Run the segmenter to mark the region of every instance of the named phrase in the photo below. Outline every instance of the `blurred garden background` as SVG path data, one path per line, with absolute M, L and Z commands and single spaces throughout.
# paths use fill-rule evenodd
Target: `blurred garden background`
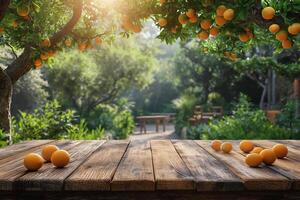
M 93 48 L 83 51 L 79 43 L 79 48 L 60 48 L 54 57 L 49 58 L 41 67 L 41 63 L 34 63 L 36 69 L 23 76 L 14 84 L 11 109 L 12 116 L 11 127 L 11 140 L 15 143 L 23 140 L 36 139 L 125 139 L 135 132 L 138 123 L 136 116 L 174 113 L 175 117 L 169 121 L 178 137 L 192 139 L 300 139 L 300 116 L 299 112 L 300 80 L 300 65 L 299 34 L 295 38 L 293 47 L 278 50 L 278 45 L 267 30 L 258 29 L 255 33 L 255 37 L 243 51 L 235 47 L 238 54 L 229 50 L 232 41 L 228 40 L 228 46 L 221 49 L 217 46 L 219 39 L 203 42 L 187 37 L 188 33 L 182 28 L 182 34 L 175 37 L 166 34 L 163 22 L 160 18 L 157 25 L 153 21 L 146 20 L 142 30 L 133 30 L 136 34 L 130 36 L 126 33 L 113 39 L 109 36 L 97 39 Z M 22 44 L 16 43 L 16 49 L 6 41 L 20 40 L 20 35 L 10 36 L 9 28 L 6 36 L 1 37 L 0 66 L 3 70 L 22 53 Z M 0 146 L 6 146 L 9 141 L 8 133 L 0 130 Z M 216 106 L 221 109 L 220 114 L 211 114 L 207 120 L 202 120 L 204 113 L 211 113 Z M 66 39 L 63 45 L 69 47 L 71 40 Z

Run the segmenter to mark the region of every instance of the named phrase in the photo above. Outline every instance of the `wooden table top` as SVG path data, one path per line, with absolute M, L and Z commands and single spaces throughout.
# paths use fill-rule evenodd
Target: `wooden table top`
M 285 141 L 254 141 L 256 145 L 267 148 L 271 147 L 276 143 L 283 143 L 288 145 L 289 153 L 286 159 L 277 160 L 272 166 L 262 166 L 258 168 L 249 168 L 244 162 L 245 155 L 238 149 L 238 141 L 233 141 L 234 149 L 230 154 L 226 154 L 212 150 L 209 141 L 174 140 L 155 140 L 147 142 L 118 140 L 102 141 L 64 141 L 36 140 L 21 143 L 0 149 L 0 191 L 59 191 L 63 190 L 70 191 L 150 191 L 173 190 L 214 191 L 237 191 L 250 190 L 257 191 L 272 190 L 285 191 L 289 190 L 300 191 L 300 141 L 293 140 Z M 71 155 L 71 162 L 67 167 L 60 169 L 54 168 L 51 163 L 46 163 L 38 172 L 27 172 L 23 165 L 24 155 L 33 152 L 40 153 L 42 146 L 50 143 L 58 145 L 62 149 L 68 150 Z

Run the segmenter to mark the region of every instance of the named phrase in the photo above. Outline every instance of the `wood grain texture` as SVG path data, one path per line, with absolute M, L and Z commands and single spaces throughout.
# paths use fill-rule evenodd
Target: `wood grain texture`
M 111 184 L 111 189 L 114 191 L 155 191 L 154 172 L 153 174 L 152 156 L 150 146 L 150 141 L 142 141 L 136 140 L 131 142 L 127 150 L 118 167 Z
M 177 140 L 172 142 L 173 143 L 177 151 L 191 172 L 191 173 L 195 179 L 197 185 L 196 186 L 198 191 L 240 191 L 244 189 L 241 179 L 231 172 L 229 168 L 220 161 L 212 156 L 193 141 Z
M 214 151 L 210 146 L 210 142 L 206 141 L 196 141 L 199 145 L 216 158 L 218 159 L 228 166 L 231 170 L 234 173 L 243 180 L 245 187 L 249 190 L 287 190 L 291 187 L 289 179 L 283 176 L 268 168 L 264 167 L 256 168 L 252 168 L 246 165 L 244 159 L 246 158 L 238 152 L 233 151 L 229 154 Z
M 195 187 L 193 178 L 189 170 L 181 158 L 176 151 L 171 141 L 167 140 L 151 140 L 151 146 L 153 163 L 156 185 L 156 189 L 161 190 L 193 190 Z
M 55 191 L 59 191 L 63 189 L 63 184 L 65 179 L 76 169 L 98 148 L 105 142 L 103 141 L 81 141 L 77 145 L 64 148 L 69 152 L 71 157 L 70 162 L 66 167 L 62 168 L 56 168 L 50 163 L 45 164 L 41 169 L 35 172 L 28 172 L 24 175 L 15 181 L 15 185 L 17 190 L 28 190 Z
M 8 146 L 0 149 L 0 160 L 16 154 L 24 152 L 33 148 L 36 147 L 47 144 L 48 143 L 53 142 L 53 140 L 33 140 L 29 141 L 24 141 L 20 143 Z
M 292 148 L 287 144 L 289 151 L 287 158 L 281 159 L 277 159 L 274 163 L 273 165 L 269 166 L 268 167 L 292 180 L 292 188 L 296 190 L 300 190 L 300 156 L 299 152 Z M 279 142 L 263 141 L 261 140 L 259 141 L 254 141 L 255 144 L 264 148 L 271 148 L 276 144 L 281 142 Z
M 10 157 L 10 161 L 9 161 L 5 163 L 1 163 L 0 168 L 0 191 L 3 190 L 13 190 L 14 181 L 18 178 L 27 173 L 26 169 L 23 165 L 23 160 L 25 155 L 29 153 L 40 153 L 41 151 L 42 146 L 38 146 L 40 147 L 33 148 L 21 154 L 21 153 Z M 74 145 L 79 143 L 78 142 L 72 141 L 58 141 L 60 142 L 55 142 L 51 144 L 55 144 L 59 147 L 62 148 L 72 144 Z
M 72 175 L 65 180 L 65 190 L 80 191 L 88 190 L 89 191 L 106 191 L 110 190 L 110 183 L 117 168 L 119 163 L 121 160 L 127 148 L 129 141 L 108 141 L 104 144 L 91 155 L 77 170 L 72 173 Z
M 23 156 L 27 154 L 29 152 L 34 151 L 41 148 L 43 146 L 51 143 L 55 141 L 53 140 L 37 140 L 36 142 L 34 141 L 26 141 L 0 149 L 0 166 L 2 163 L 6 163 L 14 159 L 19 156 Z

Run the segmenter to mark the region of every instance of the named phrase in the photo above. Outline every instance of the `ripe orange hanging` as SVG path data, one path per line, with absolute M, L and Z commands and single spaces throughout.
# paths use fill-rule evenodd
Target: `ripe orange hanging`
M 276 33 L 280 30 L 280 26 L 277 24 L 273 24 L 269 26 L 269 31 L 272 33 Z
M 224 25 L 226 22 L 226 21 L 223 17 L 219 16 L 218 15 L 215 19 L 216 24 L 220 26 Z
M 202 40 L 204 40 L 208 39 L 209 35 L 206 31 L 202 31 L 198 33 L 198 38 Z
M 263 8 L 263 9 L 261 13 L 263 18 L 267 20 L 268 20 L 272 19 L 275 15 L 275 9 L 271 7 L 267 7 Z
M 211 24 L 211 20 L 209 19 L 205 19 L 201 21 L 200 25 L 202 29 L 206 30 L 210 29 Z
M 235 14 L 234 10 L 232 9 L 229 9 L 225 10 L 225 11 L 223 15 L 224 19 L 229 21 L 233 19 Z
M 296 34 L 300 33 L 300 23 L 294 23 L 288 27 L 288 32 L 293 35 L 298 35 Z
M 226 6 L 222 5 L 218 6 L 218 7 L 216 11 L 217 16 L 222 16 L 222 18 L 226 9 L 227 9 Z
M 187 23 L 188 21 L 188 19 L 186 15 L 184 14 L 182 14 L 178 16 L 178 19 L 179 23 L 183 25 Z
M 283 41 L 287 40 L 288 37 L 288 33 L 285 31 L 279 31 L 276 35 L 276 39 L 282 42 Z
M 247 33 L 243 33 L 239 34 L 239 37 L 240 41 L 245 42 L 247 42 L 249 39 L 249 35 L 248 37 Z
M 218 28 L 214 27 L 213 26 L 210 30 L 210 35 L 215 36 L 217 36 L 219 32 Z
M 286 49 L 292 48 L 293 44 L 290 40 L 286 40 L 282 41 L 282 46 L 285 50 Z
M 196 17 L 196 13 L 194 9 L 188 9 L 188 12 L 187 10 L 186 15 L 190 18 Z
M 164 18 L 160 18 L 158 21 L 159 25 L 162 27 L 166 26 L 167 24 L 167 20 Z

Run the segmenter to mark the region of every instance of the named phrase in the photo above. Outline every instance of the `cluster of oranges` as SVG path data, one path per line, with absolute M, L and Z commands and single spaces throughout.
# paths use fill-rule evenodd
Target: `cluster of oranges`
M 294 36 L 298 35 L 300 32 L 300 23 L 294 23 L 288 26 L 287 30 L 285 30 L 282 26 L 281 28 L 278 24 L 274 23 L 269 26 L 269 28 L 268 28 L 271 33 L 275 34 L 276 39 L 281 42 L 283 48 L 286 49 L 291 48 L 293 45 L 292 41 L 288 39 L 289 35 Z M 270 20 L 274 18 L 276 13 L 275 9 L 271 7 L 265 7 L 262 11 L 262 15 L 263 19 L 268 20 Z
M 57 146 L 53 145 L 47 145 L 42 148 L 42 153 L 41 151 L 42 156 L 36 153 L 31 153 L 27 154 L 24 158 L 24 166 L 30 171 L 36 171 L 42 167 L 45 161 L 47 162 L 51 162 L 54 166 L 60 168 L 64 167 L 68 164 L 70 160 L 70 156 L 68 152 L 64 150 L 60 150 Z
M 132 32 L 137 33 L 141 32 L 141 26 L 138 24 L 133 23 L 129 16 L 125 15 L 123 15 L 121 20 L 122 22 L 122 28 L 127 31 L 134 31 Z
M 245 158 L 245 162 L 248 166 L 253 167 L 257 167 L 261 164 L 264 163 L 268 165 L 274 164 L 273 163 L 278 159 L 276 158 L 281 159 L 287 156 L 288 152 L 288 148 L 284 145 L 282 144 L 278 144 L 274 145 L 271 149 L 264 149 L 261 147 L 255 147 L 254 143 L 252 141 L 246 140 L 242 140 L 239 145 L 240 150 L 243 152 L 248 154 Z M 220 151 L 221 149 L 224 153 L 228 153 L 232 150 L 232 146 L 231 143 L 227 142 L 221 143 L 223 142 L 219 140 L 215 140 L 211 142 L 211 147 L 216 151 Z

